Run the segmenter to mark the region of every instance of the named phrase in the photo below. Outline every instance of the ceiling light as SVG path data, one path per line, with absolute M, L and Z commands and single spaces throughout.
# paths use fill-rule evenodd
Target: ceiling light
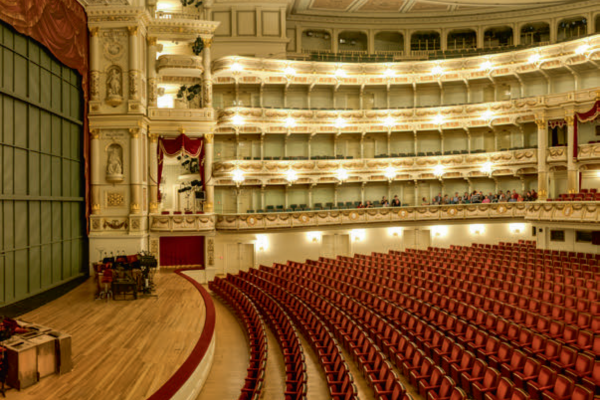
M 289 66 L 285 68 L 284 73 L 287 76 L 292 76 L 296 74 L 296 73 L 295 69 Z
M 525 224 L 521 223 L 511 223 L 513 224 L 509 224 L 509 228 L 511 232 L 511 233 L 516 234 L 523 232 L 524 232 L 525 228 Z
M 531 63 L 536 63 L 541 59 L 541 55 L 537 53 L 535 53 L 530 56 L 528 60 L 530 64 Z
M 234 125 L 239 126 L 243 125 L 244 121 L 243 117 L 238 114 L 235 114 L 232 118 L 232 122 Z
M 437 114 L 434 118 L 433 121 L 435 124 L 440 125 L 443 123 L 444 123 L 445 119 L 441 114 Z
M 286 177 L 287 181 L 291 183 L 295 182 L 298 178 L 297 172 L 292 169 L 291 169 L 286 172 Z
M 238 185 L 244 181 L 245 179 L 245 178 L 242 171 L 237 168 L 233 171 L 233 176 L 232 178 L 234 182 Z
M 490 70 L 493 66 L 493 64 L 488 60 L 487 60 L 483 62 L 480 67 L 482 71 L 483 70 Z
M 173 108 L 174 106 L 174 100 L 173 96 L 166 94 L 168 95 L 159 96 L 157 99 L 157 107 L 160 108 Z
M 484 231 L 484 225 L 480 224 L 472 224 L 474 225 L 470 225 L 470 229 L 471 233 L 475 235 L 479 235 L 483 233 Z
M 443 74 L 444 70 L 441 66 L 437 65 L 434 67 L 433 67 L 432 71 L 431 71 L 433 75 L 439 75 Z
M 389 181 L 393 180 L 396 176 L 396 170 L 392 167 L 390 166 L 385 169 L 385 173 L 384 174 Z
M 341 168 L 337 170 L 337 179 L 342 182 L 348 179 L 348 171 L 343 168 Z
M 239 73 L 239 72 L 243 71 L 243 66 L 240 64 L 236 62 L 230 66 L 231 71 L 235 73 Z
M 346 125 L 346 121 L 342 117 L 338 117 L 335 122 L 335 124 L 336 128 L 341 129 L 345 127 Z
M 433 170 L 433 174 L 438 178 L 444 175 L 445 167 L 441 165 L 436 165 Z
M 314 242 L 315 243 L 320 241 L 322 236 L 321 232 L 307 232 L 307 237 L 310 242 Z
M 581 55 L 588 51 L 590 47 L 588 44 L 584 44 L 580 46 L 576 49 L 576 54 Z
M 435 238 L 436 237 L 443 237 L 447 235 L 448 231 L 448 227 L 446 226 L 433 226 L 432 228 L 432 232 Z
M 290 117 L 287 117 L 285 121 L 285 126 L 288 128 L 292 128 L 296 126 L 296 122 L 294 118 Z
M 366 231 L 363 229 L 355 229 L 351 231 L 351 237 L 352 241 L 361 241 L 365 239 L 366 235 Z

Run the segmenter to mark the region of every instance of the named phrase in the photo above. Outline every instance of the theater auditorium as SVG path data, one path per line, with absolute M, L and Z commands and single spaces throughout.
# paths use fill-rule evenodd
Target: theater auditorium
M 35 400 L 600 400 L 600 1 L 589 0 L 0 0 L 0 399 Z

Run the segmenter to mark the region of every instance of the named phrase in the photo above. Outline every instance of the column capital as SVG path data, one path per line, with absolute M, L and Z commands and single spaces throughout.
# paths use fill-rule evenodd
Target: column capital
M 214 140 L 214 134 L 210 133 L 206 133 L 208 134 L 204 134 L 204 139 L 207 144 L 212 144 Z
M 90 132 L 90 136 L 91 140 L 95 140 L 99 139 L 100 134 L 100 130 L 98 129 L 91 129 Z
M 99 27 L 89 27 L 90 37 L 98 37 L 99 33 Z
M 567 125 L 567 126 L 571 127 L 574 126 L 574 116 L 572 115 L 568 115 L 567 117 L 566 115 L 564 119 Z
M 541 118 L 542 119 L 536 119 L 535 122 L 538 128 L 539 129 L 543 129 L 547 128 L 547 123 L 545 119 Z
M 138 139 L 139 137 L 140 132 L 140 128 L 130 128 L 129 131 L 129 133 L 132 139 Z
M 206 49 L 210 49 L 213 41 L 213 38 L 202 38 L 205 50 Z
M 129 26 L 127 27 L 129 35 L 130 36 L 136 36 L 138 34 L 139 30 L 139 26 L 135 25 L 136 26 Z
M 157 37 L 153 37 L 149 36 L 147 38 L 147 44 L 150 46 L 156 46 L 157 44 Z
M 158 141 L 159 135 L 157 134 L 149 133 L 148 136 L 150 143 L 157 143 Z

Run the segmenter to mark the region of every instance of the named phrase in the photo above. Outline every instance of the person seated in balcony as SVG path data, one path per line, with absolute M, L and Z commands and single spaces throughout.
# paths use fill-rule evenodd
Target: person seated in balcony
M 501 190 L 498 195 L 498 202 L 506 202 L 507 200 L 506 196 Z
M 485 196 L 485 198 L 483 199 L 481 203 L 483 204 L 487 204 L 491 203 L 491 201 L 490 196 Z
M 441 204 L 444 205 L 452 204 L 450 199 L 448 195 L 446 193 L 443 197 Z
M 391 206 L 394 207 L 400 207 L 401 205 L 401 203 L 397 195 L 395 195 L 393 201 L 392 199 Z
M 426 197 L 423 197 L 421 200 L 421 205 L 430 205 L 429 202 L 428 202 Z
M 365 208 L 373 208 L 374 206 L 371 201 L 367 201 L 365 205 Z
M 381 207 L 389 207 L 389 202 L 386 197 L 387 196 L 383 196 L 381 200 Z
M 359 202 L 359 203 L 356 208 L 363 209 L 361 208 L 365 208 L 365 204 L 364 206 L 362 202 Z
M 483 198 L 483 197 L 480 191 L 479 193 L 475 190 L 472 195 L 470 201 L 473 204 L 477 204 L 482 202 Z
M 441 192 L 439 194 L 433 198 L 432 205 L 440 205 L 442 201 L 443 198 Z
M 469 203 L 470 197 L 468 192 L 464 192 L 464 194 L 461 199 L 463 204 L 465 204 Z
M 515 189 L 513 189 L 512 194 L 512 196 L 511 197 L 516 200 L 518 200 L 519 195 Z
M 533 201 L 533 197 L 531 193 L 531 191 L 527 191 L 524 197 L 523 198 L 524 201 Z
M 537 200 L 538 196 L 537 192 L 533 189 L 531 191 L 532 200 L 535 201 Z
M 460 201 L 461 199 L 458 192 L 455 192 L 455 194 L 453 198 L 451 200 L 451 204 L 460 204 Z

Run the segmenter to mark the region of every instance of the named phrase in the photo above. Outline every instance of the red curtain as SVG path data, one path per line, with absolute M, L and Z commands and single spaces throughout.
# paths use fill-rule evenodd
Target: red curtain
M 187 237 L 160 237 L 160 266 L 192 266 L 204 269 L 204 236 L 189 236 Z
M 16 31 L 37 41 L 46 48 L 62 63 L 68 67 L 78 71 L 82 78 L 82 86 L 84 97 L 84 136 L 83 140 L 86 190 L 86 219 L 89 223 L 89 141 L 87 111 L 88 89 L 88 63 L 89 59 L 87 17 L 82 6 L 75 0 L 0 0 L 0 19 L 13 27 Z
M 598 100 L 590 110 L 586 112 L 580 113 L 575 113 L 574 124 L 574 157 L 577 158 L 578 152 L 578 122 L 583 122 L 581 123 L 590 122 L 596 120 L 600 114 L 600 100 Z
M 199 164 L 199 173 L 203 188 L 205 187 L 204 178 L 204 154 L 203 139 L 201 138 L 192 139 L 183 134 L 182 134 L 175 138 L 160 138 L 158 149 L 158 180 L 157 184 L 159 188 L 162 178 L 163 164 L 165 156 L 172 157 L 176 157 L 182 155 L 187 155 L 193 158 L 198 158 Z M 159 203 L 161 199 L 161 194 L 159 190 L 158 197 Z

